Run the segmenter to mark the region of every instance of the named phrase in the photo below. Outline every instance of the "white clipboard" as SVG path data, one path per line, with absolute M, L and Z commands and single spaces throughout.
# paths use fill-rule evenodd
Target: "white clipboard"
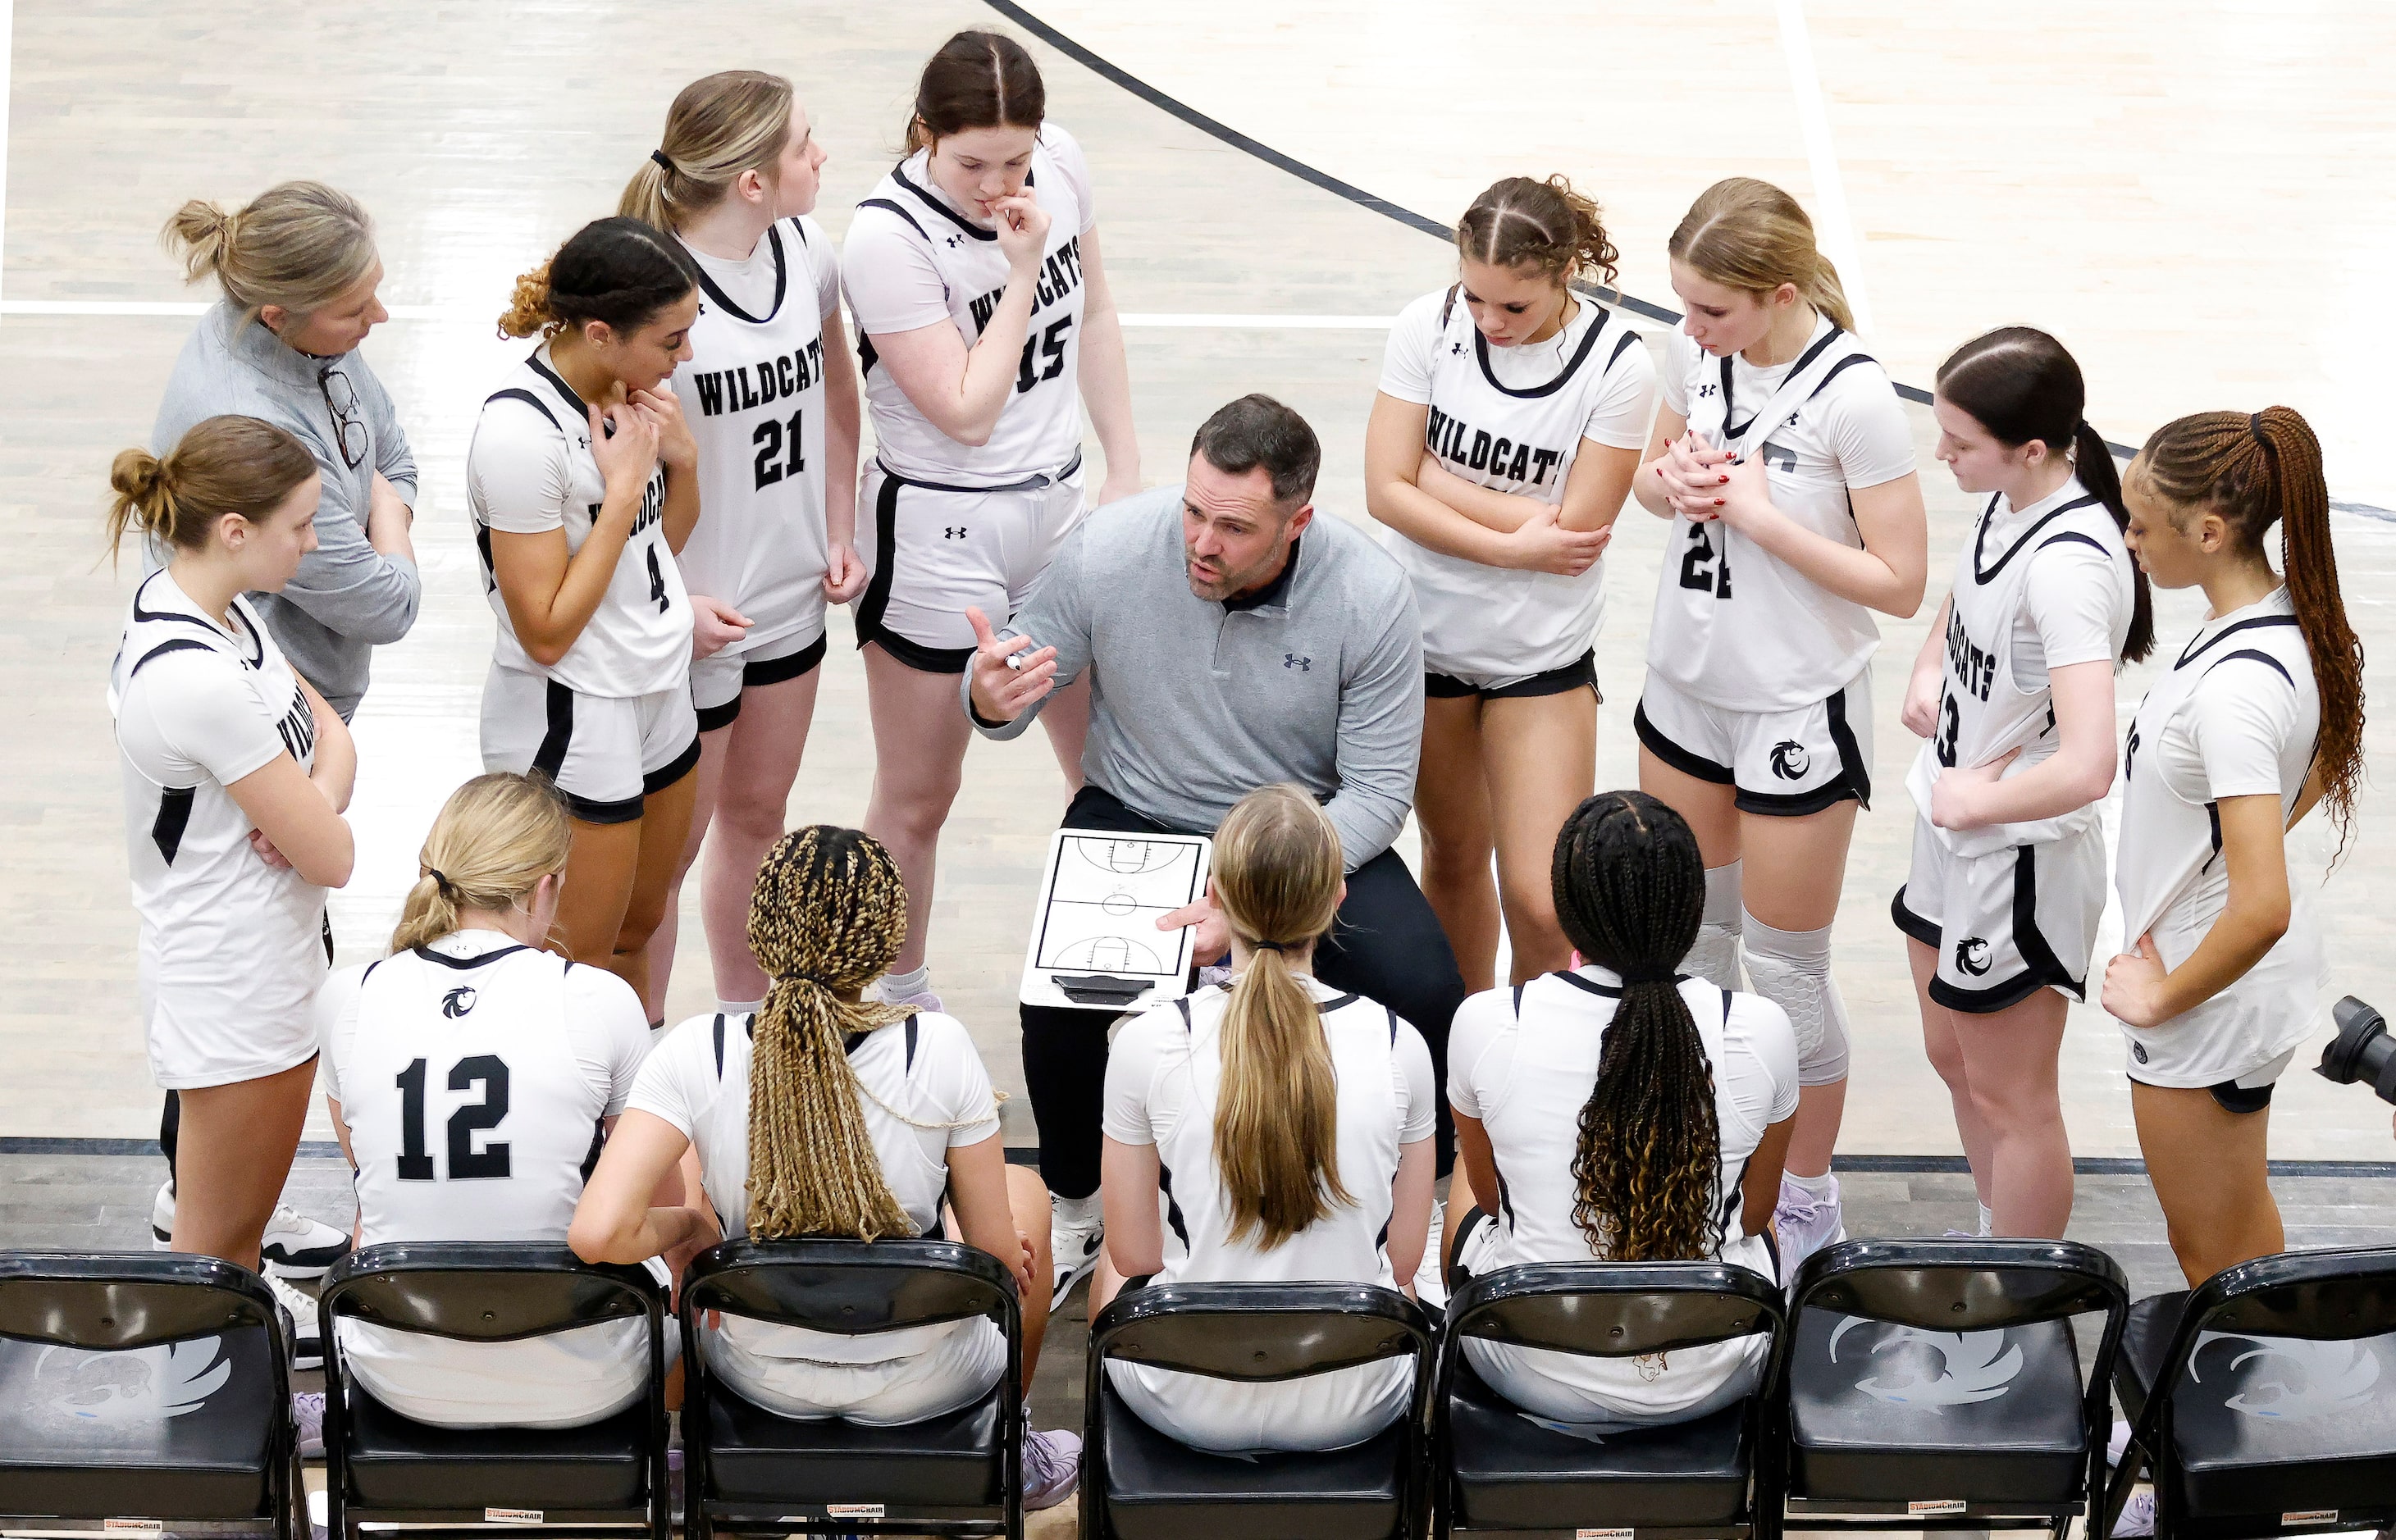
M 1210 862 L 1211 839 L 1193 835 L 1129 835 L 1064 828 L 1053 835 L 1027 948 L 1019 1000 L 1028 1004 L 1123 1013 L 1183 997 L 1196 928 L 1157 930 L 1157 918 L 1204 897 Z

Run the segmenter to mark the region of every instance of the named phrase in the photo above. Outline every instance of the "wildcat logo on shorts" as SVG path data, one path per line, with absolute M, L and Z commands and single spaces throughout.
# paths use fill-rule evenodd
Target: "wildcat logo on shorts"
M 2142 1043 L 2133 1042 L 2132 1047 L 2132 1054 L 2136 1062 L 2143 1065 L 2149 1062 L 2149 1055 Z
M 1770 756 L 1770 763 L 1773 774 L 1779 778 L 1793 781 L 1801 779 L 1810 771 L 1810 754 L 1804 745 L 1793 739 L 1783 739 L 1773 747 Z
M 471 987 L 461 986 L 446 991 L 443 999 L 442 1009 L 445 1017 L 452 1019 L 461 1018 L 472 1011 L 477 1002 L 477 991 Z
M 1987 976 L 1991 966 L 1990 944 L 1986 939 L 1975 936 L 1959 939 L 1955 947 L 1955 965 L 1960 971 L 1976 977 Z
M 1311 657 L 1304 657 L 1285 652 L 1285 669 L 1311 672 Z

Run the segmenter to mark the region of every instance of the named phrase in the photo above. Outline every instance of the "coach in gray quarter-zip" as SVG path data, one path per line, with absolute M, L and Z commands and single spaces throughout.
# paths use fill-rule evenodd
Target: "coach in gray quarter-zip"
M 1367 534 L 1338 519 L 1315 518 L 1311 498 L 1321 452 L 1312 431 L 1293 410 L 1257 394 L 1227 405 L 1197 431 L 1186 485 L 1145 492 L 1098 510 L 1071 537 L 1022 609 L 999 630 L 977 617 L 978 652 L 960 686 L 963 704 L 984 737 L 1021 735 L 1050 691 L 1088 670 L 1093 684 L 1083 789 L 1066 812 L 1065 827 L 1125 832 L 1211 832 L 1240 797 L 1264 784 L 1292 781 L 1321 801 L 1341 841 L 1349 887 L 1335 930 L 1315 954 L 1323 982 L 1380 1002 L 1420 1030 L 1443 1072 L 1447 1025 L 1466 992 L 1447 941 L 1409 870 L 1391 847 L 1411 806 L 1423 718 L 1420 625 L 1407 577 Z M 1022 1009 L 1026 1071 L 1049 1188 L 1066 1204 L 1096 1192 L 1108 1013 L 1027 1005 Z M 1209 915 L 1200 932 L 1199 960 L 1222 952 L 1219 920 Z M 1443 1170 L 1450 1144 L 1443 1100 Z

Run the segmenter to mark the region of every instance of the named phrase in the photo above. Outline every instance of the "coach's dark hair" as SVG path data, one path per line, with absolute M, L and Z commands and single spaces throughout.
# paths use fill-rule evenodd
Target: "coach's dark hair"
M 1935 379 L 1937 394 L 1968 415 L 1999 442 L 2016 449 L 2037 440 L 2054 456 L 2069 448 L 2079 482 L 2104 505 L 2120 529 L 2127 530 L 2128 514 L 2110 445 L 2084 418 L 2085 387 L 2080 365 L 2056 338 L 2035 327 L 2013 326 L 1995 329 L 1963 344 L 1941 365 Z M 2146 572 L 2134 564 L 2134 613 L 2121 657 L 2126 661 L 2140 661 L 2153 649 L 2154 632 L 2150 587 Z
M 1601 273 L 1606 287 L 1617 284 L 1618 253 L 1604 226 L 1599 205 L 1576 190 L 1565 177 L 1557 174 L 1543 180 L 1513 176 L 1492 184 L 1470 206 L 1458 225 L 1457 243 L 1465 259 L 1508 269 L 1527 265 L 1562 285 L 1585 270 Z
M 1713 1256 L 1721 1245 L 1720 1135 L 1710 1062 L 1675 975 L 1700 929 L 1705 896 L 1704 866 L 1695 836 L 1681 815 L 1645 792 L 1605 792 L 1580 803 L 1560 831 L 1551 870 L 1553 896 L 1563 931 L 1584 959 L 1618 974 L 1623 993 L 1604 1036 L 1598 1078 L 1581 1111 L 1573 1170 L 1576 1186 L 1574 1219 L 1600 1255 L 1617 1261 L 1698 1260 Z
M 110 483 L 113 495 L 106 519 L 110 552 L 117 551 L 129 528 L 136 528 L 170 547 L 192 551 L 206 550 L 211 530 L 220 517 L 233 513 L 252 524 L 264 520 L 320 468 L 313 454 L 287 430 L 256 418 L 229 414 L 208 418 L 193 425 L 163 458 L 139 447 L 121 450 L 111 466 Z
M 749 1231 L 765 1239 L 823 1235 L 872 1240 L 911 1232 L 909 1218 L 888 1184 L 863 1121 L 859 1082 L 846 1056 L 846 1038 L 907 1019 L 909 1007 L 847 1000 L 886 971 L 907 934 L 907 891 L 892 858 L 881 843 L 859 830 L 819 825 L 790 831 L 771 847 L 760 866 L 746 928 L 751 949 L 771 983 L 753 1021 L 746 1189 Z
M 2219 516 L 2227 527 L 2230 550 L 2264 564 L 2263 537 L 2274 522 L 2283 525 L 2282 566 L 2296 618 L 2306 643 L 2321 704 L 2316 759 L 2326 802 L 2345 841 L 2351 833 L 2353 804 L 2361 778 L 2364 715 L 2363 644 L 2347 619 L 2338 578 L 2320 441 L 2305 419 L 2293 408 L 2275 405 L 2253 415 L 2222 410 L 2179 418 L 2153 432 L 2132 463 L 2127 479 L 2134 488 L 2164 502 L 2177 529 L 2205 511 Z
M 699 267 L 679 244 L 641 219 L 619 216 L 592 220 L 566 241 L 546 263 L 517 277 L 512 307 L 498 322 L 501 337 L 553 336 L 567 327 L 600 321 L 626 337 L 698 288 Z
M 1268 473 L 1275 501 L 1291 510 L 1311 496 L 1321 461 L 1320 443 L 1313 430 L 1299 414 L 1269 395 L 1252 393 L 1227 404 L 1209 417 L 1194 433 L 1191 452 L 1225 474 L 1239 476 L 1262 467 Z
M 929 58 L 921 74 L 904 139 L 907 153 L 934 145 L 938 139 L 972 129 L 994 127 L 1039 129 L 1045 115 L 1045 86 L 1035 62 L 1021 44 L 1002 33 L 967 29 L 955 33 Z

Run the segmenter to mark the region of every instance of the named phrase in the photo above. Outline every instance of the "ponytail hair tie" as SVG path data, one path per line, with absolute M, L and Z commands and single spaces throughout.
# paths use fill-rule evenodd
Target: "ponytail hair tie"
M 1271 951 L 1277 953 L 1285 953 L 1289 946 L 1284 942 L 1266 940 L 1258 940 L 1250 943 L 1252 949 Z
M 673 163 L 661 149 L 655 149 L 650 153 L 650 158 L 657 166 L 669 174 L 677 173 L 677 168 Z
M 436 869 L 427 868 L 427 874 L 435 882 L 438 892 L 446 899 L 454 904 L 460 900 L 461 895 L 453 883 L 442 872 Z
M 1625 971 L 1618 975 L 1625 986 L 1662 983 L 1668 984 L 1676 982 L 1680 976 L 1676 968 L 1668 967 L 1661 969 Z
M 2261 412 L 2256 412 L 2249 415 L 2249 426 L 2250 433 L 2257 444 L 2267 452 L 2272 451 L 2274 446 L 2263 428 Z

